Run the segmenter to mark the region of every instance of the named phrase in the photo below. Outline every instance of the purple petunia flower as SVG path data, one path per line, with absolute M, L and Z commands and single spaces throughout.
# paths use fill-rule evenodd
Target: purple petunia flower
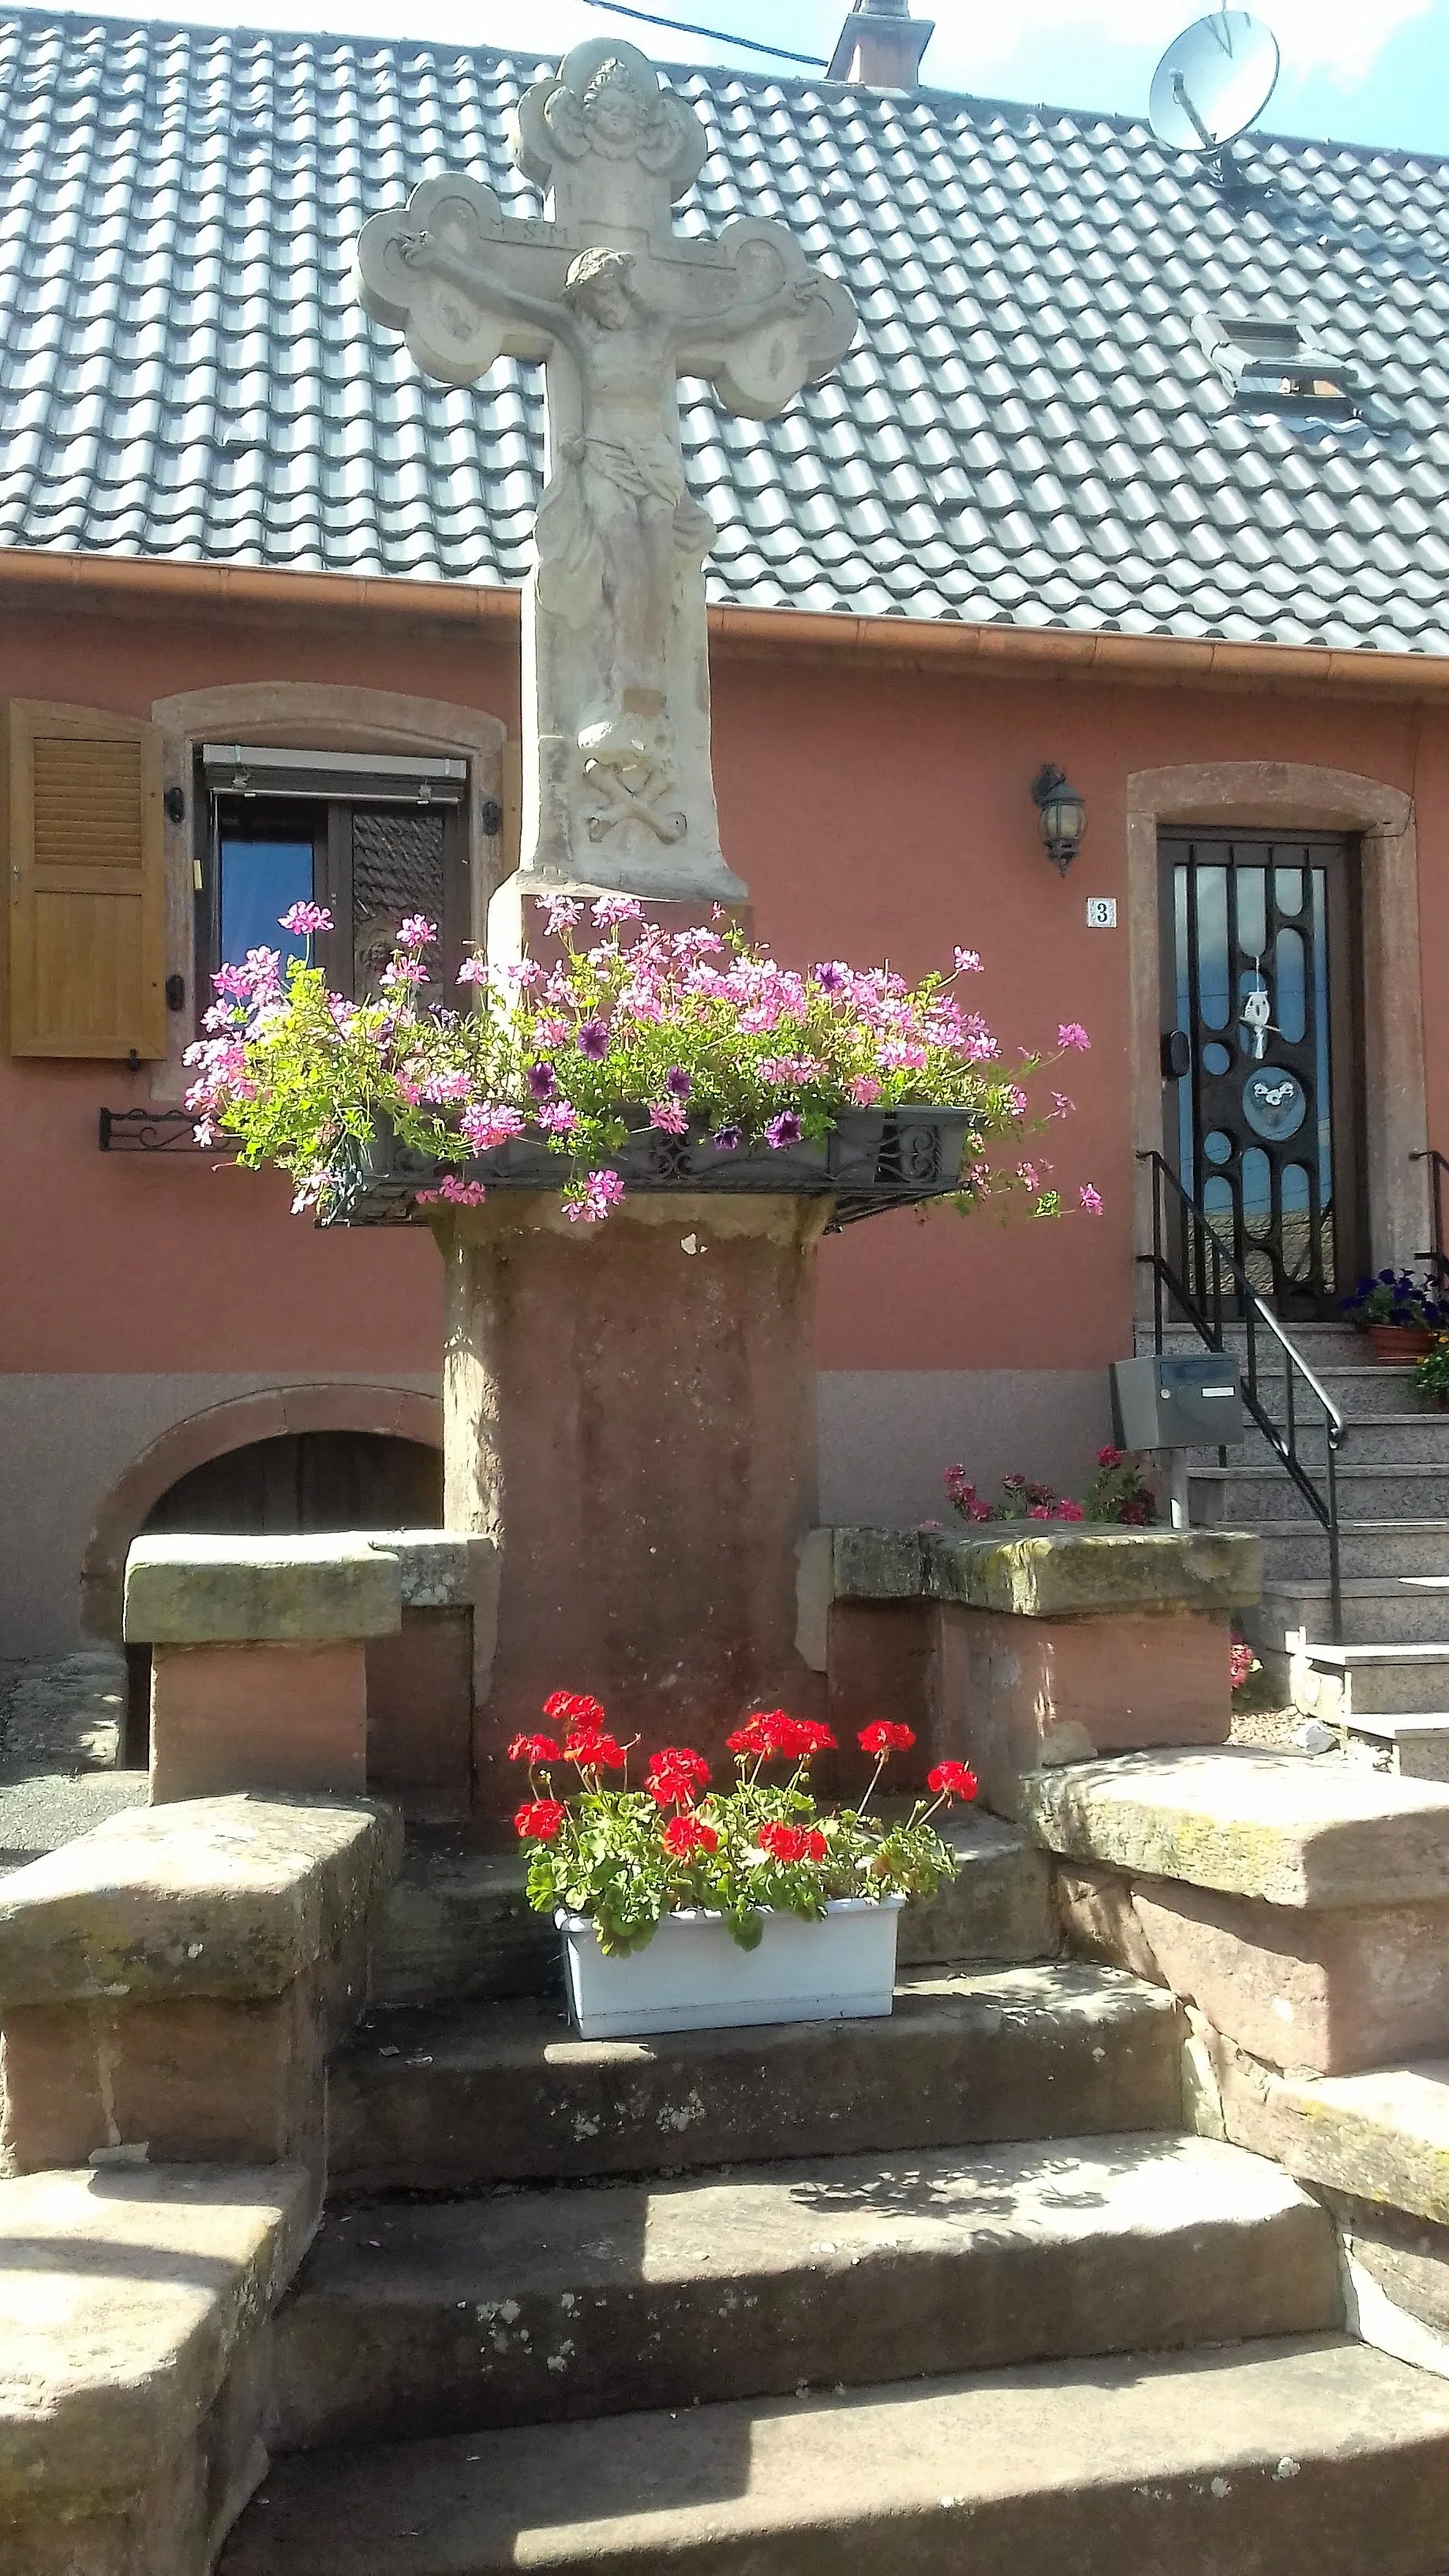
M 712 1141 L 716 1149 L 722 1152 L 732 1152 L 738 1150 L 743 1140 L 742 1131 L 738 1126 L 724 1125 L 714 1131 Z
M 548 1101 L 554 1096 L 557 1086 L 555 1070 L 551 1064 L 540 1061 L 528 1066 L 526 1078 L 531 1097 L 537 1101 Z
M 577 1032 L 577 1043 L 581 1054 L 587 1059 L 596 1062 L 601 1061 L 607 1056 L 609 1045 L 609 1031 L 601 1020 L 593 1019 L 582 1023 Z
M 693 1086 L 691 1077 L 687 1071 L 677 1066 L 670 1068 L 665 1077 L 665 1090 L 676 1100 L 685 1100 L 690 1096 Z
M 786 1111 L 767 1123 L 765 1130 L 766 1139 L 773 1150 L 778 1150 L 800 1143 L 802 1135 L 801 1120 L 796 1113 Z

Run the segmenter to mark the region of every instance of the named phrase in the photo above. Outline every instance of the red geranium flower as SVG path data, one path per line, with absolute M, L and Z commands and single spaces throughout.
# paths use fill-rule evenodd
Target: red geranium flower
M 564 1746 L 564 1757 L 583 1770 L 626 1767 L 627 1751 L 610 1734 L 585 1729 L 567 1734 Z
M 558 1690 L 543 1705 L 542 1714 L 552 1721 L 585 1731 L 595 1731 L 603 1728 L 606 1710 L 595 1698 Z
M 526 1803 L 517 1810 L 514 1817 L 515 1830 L 521 1837 L 550 1842 L 556 1839 L 566 1820 L 567 1808 L 560 1801 L 545 1799 Z
M 876 1721 L 859 1732 L 858 1741 L 862 1749 L 869 1754 L 880 1756 L 911 1749 L 917 1741 L 914 1731 L 904 1724 L 886 1721 Z
M 698 1855 L 713 1853 L 718 1848 L 719 1834 L 692 1815 L 675 1815 L 663 1825 L 661 1837 L 663 1847 L 671 1858 L 687 1861 Z
M 826 1858 L 828 1847 L 825 1835 L 816 1829 L 798 1827 L 779 1822 L 763 1825 L 758 1836 L 760 1847 L 783 1864 L 792 1864 L 807 1860 L 819 1862 Z
M 532 1765 L 560 1759 L 560 1745 L 551 1738 L 542 1734 L 518 1734 L 512 1741 L 508 1749 L 508 1758 L 512 1761 L 523 1761 Z
M 816 1721 L 792 1721 L 796 1733 L 800 1758 L 807 1759 L 817 1753 L 838 1749 L 837 1739 L 828 1726 Z
M 659 1805 L 690 1806 L 708 1785 L 711 1777 L 710 1766 L 698 1752 L 686 1747 L 668 1747 L 650 1757 L 645 1788 Z
M 928 1787 L 936 1795 L 945 1795 L 965 1801 L 973 1800 L 978 1796 L 979 1783 L 970 1765 L 955 1761 L 945 1761 L 934 1767 L 928 1775 Z
M 812 1721 L 800 1721 L 778 1710 L 753 1714 L 741 1728 L 727 1738 L 728 1749 L 741 1757 L 784 1758 L 799 1762 L 808 1759 L 816 1752 L 834 1749 L 836 1741 L 829 1728 Z

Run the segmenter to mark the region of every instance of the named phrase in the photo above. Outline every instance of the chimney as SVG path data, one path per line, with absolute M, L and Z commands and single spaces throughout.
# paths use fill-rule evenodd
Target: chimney
M 933 22 L 913 20 L 906 0 L 857 0 L 843 26 L 828 68 L 828 79 L 904 90 L 916 86 L 921 58 L 934 30 Z

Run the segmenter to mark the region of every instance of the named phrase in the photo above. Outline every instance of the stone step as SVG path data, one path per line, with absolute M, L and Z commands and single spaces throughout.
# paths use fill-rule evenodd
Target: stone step
M 1338 1455 L 1338 1468 L 1395 1465 L 1449 1465 L 1449 1413 L 1403 1411 L 1359 1417 L 1346 1423 Z M 1267 1467 L 1278 1473 L 1284 1472 L 1264 1433 L 1250 1420 L 1242 1441 L 1228 1444 L 1227 1466 Z M 1324 1420 L 1306 1421 L 1300 1416 L 1296 1424 L 1296 1451 L 1313 1472 L 1324 1473 L 1328 1451 Z M 1190 1472 L 1216 1467 L 1220 1463 L 1218 1448 L 1205 1446 L 1188 1452 Z
M 495 2576 L 524 2567 L 550 2576 L 965 2576 L 1017 2576 L 1031 2568 L 1072 2576 L 1391 2576 L 1426 2576 L 1444 2566 L 1449 2525 L 1449 2384 L 1338 2335 L 1176 2356 L 1076 2361 L 852 2393 L 758 2401 L 295 2456 L 275 2467 L 224 2551 L 217 2576 Z
M 1192 1521 L 1211 1526 L 1220 1523 L 1233 1528 L 1258 1526 L 1263 1521 L 1312 1520 L 1310 1502 L 1277 1462 L 1263 1467 L 1196 1468 L 1189 1475 L 1189 1504 Z M 1398 1464 L 1381 1467 L 1340 1462 L 1337 1477 L 1340 1515 L 1349 1520 L 1394 1520 L 1400 1513 L 1412 1519 L 1449 1519 L 1449 1463 L 1438 1464 Z
M 1292 1321 L 1285 1321 L 1282 1328 L 1287 1339 L 1318 1374 L 1326 1366 L 1368 1365 L 1372 1346 L 1356 1326 L 1344 1321 Z M 1194 1326 L 1180 1321 L 1164 1324 L 1163 1348 L 1174 1353 L 1194 1353 L 1206 1347 Z M 1245 1323 L 1228 1319 L 1223 1328 L 1224 1346 L 1241 1355 L 1246 1349 L 1247 1331 Z M 1270 1350 L 1279 1346 L 1269 1327 L 1259 1322 L 1256 1331 L 1261 1366 L 1266 1369 Z M 1136 1326 L 1136 1346 L 1139 1352 L 1151 1352 L 1154 1337 L 1151 1324 Z
M 804 2386 L 905 2379 L 1096 2353 L 1172 2348 L 1321 2330 L 1343 2323 L 1335 2240 L 1327 2212 L 1270 2163 L 1192 2137 L 1115 2137 L 880 2160 L 835 2157 L 668 2182 L 518 2192 L 447 2206 L 364 2205 L 327 2227 L 277 2328 L 275 2452 L 797 2392 Z
M 875 2153 L 1115 2131 L 1175 2129 L 1179 2119 L 1178 2023 L 1171 1997 L 1132 1978 L 1074 1963 L 904 1976 L 889 2019 L 666 2035 L 649 2041 L 580 2042 L 544 2002 L 380 2014 L 333 2062 L 329 2099 L 329 2186 L 336 2197 L 396 2191 L 468 2192 L 505 2182 L 583 2179 L 832 2154 Z
M 1344 1728 L 1345 1741 L 1368 1748 L 1388 1769 L 1402 1777 L 1441 1781 L 1449 1780 L 1449 1712 L 1356 1712 Z
M 526 1867 L 517 1851 L 480 1851 L 464 1834 L 442 1830 L 410 1831 L 403 1871 L 389 1898 L 374 1974 L 374 1998 L 383 2007 L 553 1995 L 561 1991 L 560 1943 L 553 1922 L 530 1911 L 525 1894 Z M 959 1877 L 931 1905 L 908 1906 L 901 1918 L 898 1953 L 902 1966 L 971 1960 L 1013 1963 L 1049 1957 L 1057 1945 L 1050 1907 L 1049 1874 L 1044 1858 L 1020 1829 L 984 1814 L 948 1817 L 941 1827 L 959 1859 Z
M 1380 1580 L 1449 1576 L 1449 1519 L 1363 1520 L 1351 1515 L 1340 1521 L 1341 1568 L 1344 1579 Z M 1317 1522 L 1266 1518 L 1253 1523 L 1261 1542 L 1264 1581 L 1270 1585 L 1288 1584 L 1301 1577 L 1326 1578 L 1328 1569 L 1328 1535 Z
M 1385 1580 L 1347 1579 L 1341 1586 L 1342 1643 L 1358 1645 L 1402 1643 L 1433 1644 L 1449 1642 L 1449 1574 L 1441 1577 L 1393 1577 Z M 1252 1616 L 1254 1634 L 1276 1649 L 1282 1650 L 1290 1632 L 1301 1631 L 1319 1637 L 1328 1635 L 1331 1612 L 1330 1587 L 1326 1578 L 1267 1583 Z
M 1449 1707 L 1449 1643 L 1324 1644 L 1302 1636 L 1291 1647 L 1290 1687 L 1294 1706 L 1331 1722 L 1348 1722 L 1357 1716 L 1397 1712 L 1437 1712 Z

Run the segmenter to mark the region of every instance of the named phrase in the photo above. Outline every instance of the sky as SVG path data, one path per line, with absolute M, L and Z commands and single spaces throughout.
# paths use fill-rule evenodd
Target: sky
M 1258 11 L 1279 37 L 1283 71 L 1262 122 L 1267 130 L 1449 155 L 1449 0 L 1258 0 Z M 1022 101 L 1141 114 L 1157 57 L 1196 13 L 1192 0 L 937 0 L 911 0 L 915 14 L 937 21 L 921 72 L 927 85 Z M 766 59 L 725 45 L 639 26 L 587 0 L 243 0 L 242 23 L 248 26 L 430 40 L 549 54 L 609 29 L 632 37 L 659 61 L 718 62 L 766 70 Z M 828 57 L 849 0 L 639 0 L 654 13 Z M 236 26 L 236 0 L 178 0 L 170 8 L 101 0 L 101 14 Z

